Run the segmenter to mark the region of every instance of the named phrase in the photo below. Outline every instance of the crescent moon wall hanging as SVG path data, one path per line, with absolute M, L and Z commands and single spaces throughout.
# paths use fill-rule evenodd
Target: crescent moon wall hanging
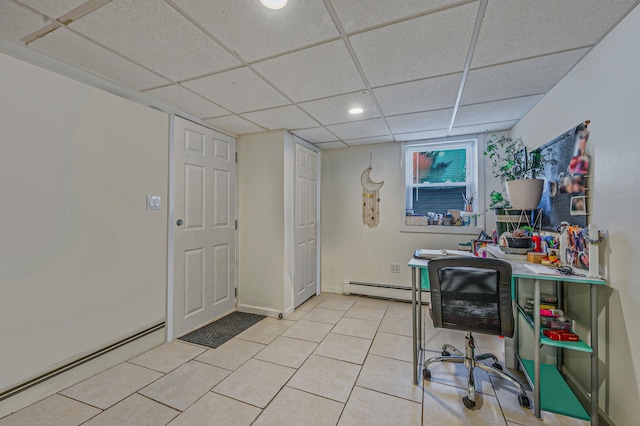
M 380 213 L 379 209 L 380 201 L 380 197 L 379 192 L 385 181 L 379 182 L 375 182 L 371 180 L 370 175 L 372 167 L 370 166 L 364 170 L 361 176 L 361 183 L 363 188 L 362 197 L 363 211 L 362 216 L 364 224 L 372 228 L 377 226 L 380 221 Z

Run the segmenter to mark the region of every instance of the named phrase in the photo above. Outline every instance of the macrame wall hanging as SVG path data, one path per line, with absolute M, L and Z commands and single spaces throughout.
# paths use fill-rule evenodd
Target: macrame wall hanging
M 372 169 L 371 162 L 371 156 L 370 159 L 370 166 L 364 170 L 361 176 L 361 183 L 363 188 L 362 197 L 363 211 L 362 216 L 364 224 L 372 228 L 377 226 L 380 221 L 380 213 L 379 209 L 380 201 L 380 189 L 383 185 L 385 181 L 379 182 L 375 182 L 371 180 L 370 175 Z

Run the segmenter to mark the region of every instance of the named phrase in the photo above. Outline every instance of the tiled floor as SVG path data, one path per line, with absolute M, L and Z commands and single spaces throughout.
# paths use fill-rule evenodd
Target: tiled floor
M 435 364 L 432 369 L 432 380 L 419 386 L 412 384 L 411 310 L 409 304 L 342 295 L 323 294 L 307 301 L 286 320 L 265 319 L 215 350 L 179 341 L 170 342 L 79 383 L 0 420 L 0 426 L 155 425 L 185 426 L 228 425 L 395 425 L 532 425 L 540 423 L 529 409 L 518 406 L 516 389 L 508 383 L 477 369 L 476 379 L 478 411 L 464 409 L 461 400 L 466 391 L 466 370 L 460 364 Z M 462 347 L 465 333 L 445 330 L 435 330 L 427 320 L 425 346 L 437 355 L 443 342 Z M 543 412 L 544 424 L 583 425 L 582 421 Z M 478 341 L 482 352 L 501 350 L 501 340 L 483 335 Z

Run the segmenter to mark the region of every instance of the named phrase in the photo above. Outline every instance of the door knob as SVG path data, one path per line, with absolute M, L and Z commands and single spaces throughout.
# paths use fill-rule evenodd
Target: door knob
M 178 219 L 176 222 L 177 227 L 178 226 L 180 226 L 184 223 L 182 219 Z

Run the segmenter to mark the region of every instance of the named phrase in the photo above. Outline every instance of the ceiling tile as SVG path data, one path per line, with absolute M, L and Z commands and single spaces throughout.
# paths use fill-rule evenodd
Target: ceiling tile
M 344 140 L 345 143 L 350 146 L 365 145 L 372 144 L 385 143 L 394 142 L 394 138 L 390 134 L 385 136 L 381 136 L 353 139 Z
M 504 121 L 492 123 L 481 124 L 469 126 L 454 127 L 451 132 L 451 136 L 471 134 L 477 133 L 477 134 L 489 132 L 493 132 L 511 129 L 519 120 L 511 120 L 509 121 Z
M 541 2 L 526 0 L 492 0 L 488 4 L 480 32 L 471 67 L 476 67 L 519 59 L 532 56 L 590 45 L 598 41 L 620 18 L 631 7 L 635 4 L 636 0 L 570 0 Z
M 121 0 L 115 0 L 72 23 L 70 27 L 127 57 L 175 81 L 180 81 L 233 66 L 241 63 L 165 2 L 156 1 L 152 2 Z
M 237 69 L 183 83 L 183 85 L 210 100 L 232 111 L 239 113 L 264 109 L 289 104 L 286 98 L 280 94 L 251 70 L 247 66 Z
M 417 132 L 398 134 L 394 134 L 395 140 L 399 142 L 411 141 L 418 140 L 425 140 L 437 138 L 441 138 L 446 137 L 448 132 L 448 128 L 444 129 L 441 129 Z
M 313 128 L 303 129 L 298 129 L 292 130 L 292 133 L 309 142 L 313 143 L 317 143 L 328 142 L 336 140 L 336 136 L 323 127 L 317 127 Z
M 229 116 L 207 119 L 206 121 L 212 124 L 217 127 L 232 133 L 239 134 L 244 134 L 257 132 L 265 130 L 236 115 L 229 115 Z
M 208 118 L 229 115 L 230 112 L 197 95 L 185 88 L 175 83 L 175 85 L 154 89 L 145 93 L 168 102 L 176 106 L 183 111 L 200 118 Z
M 374 119 L 328 126 L 327 127 L 328 129 L 342 140 L 351 139 L 356 139 L 374 136 L 388 135 L 389 131 L 384 123 L 383 119 Z
M 252 121 L 270 130 L 281 129 L 290 129 L 310 127 L 318 125 L 318 123 L 297 107 L 293 105 L 242 114 L 243 117 Z
M 349 37 L 358 58 L 371 85 L 377 86 L 462 71 L 464 66 L 478 9 L 478 2 L 465 5 L 362 33 Z
M 348 146 L 347 145 L 340 141 L 334 141 L 330 142 L 322 143 L 317 143 L 316 146 L 324 150 L 331 149 L 345 148 Z
M 456 127 L 502 121 L 518 120 L 524 116 L 544 95 L 529 96 L 490 102 L 459 107 L 454 125 Z
M 255 69 L 288 96 L 297 102 L 320 98 L 364 89 L 364 83 L 343 41 L 339 40 L 327 43 L 254 64 Z
M 31 7 L 36 10 L 54 19 L 59 18 L 77 7 L 87 2 L 89 0 L 66 0 L 62 1 L 58 0 L 20 0 L 20 2 Z
M 394 115 L 454 107 L 459 87 L 462 74 L 458 73 L 447 76 L 432 78 L 374 89 L 374 94 L 377 98 L 383 112 L 387 115 Z
M 588 49 L 579 49 L 569 52 L 549 55 L 521 61 L 474 70 L 469 72 L 464 89 L 461 104 L 463 105 L 536 94 L 545 93 L 549 90 L 587 53 Z
M 125 59 L 95 43 L 82 37 L 63 26 L 30 43 L 29 46 L 45 52 L 120 83 L 123 85 L 137 90 L 169 83 L 169 81 Z
M 324 125 L 341 123 L 379 117 L 377 108 L 369 92 L 365 90 L 343 95 L 302 103 L 299 105 Z M 348 110 L 354 107 L 360 107 L 364 109 L 363 113 L 357 115 L 349 114 Z
M 332 2 L 345 31 L 349 32 L 359 30 L 391 21 L 443 7 L 458 2 L 458 0 L 406 0 L 394 2 L 387 0 L 368 0 L 364 6 L 362 2 L 355 2 L 352 0 L 333 0 Z
M 1 5 L 0 22 L 0 34 L 15 40 L 19 40 L 52 23 L 51 20 L 24 7 L 10 1 L 4 0 Z
M 322 0 L 290 1 L 285 8 L 278 10 L 271 10 L 263 6 L 256 0 L 217 0 L 213 5 L 210 1 L 194 0 L 173 0 L 177 5 L 212 34 L 246 61 L 251 61 L 291 50 L 338 36 L 339 34 Z
M 425 112 L 387 117 L 387 122 L 393 133 L 405 133 L 428 130 L 441 129 L 449 126 L 452 118 L 453 109 L 444 109 Z

